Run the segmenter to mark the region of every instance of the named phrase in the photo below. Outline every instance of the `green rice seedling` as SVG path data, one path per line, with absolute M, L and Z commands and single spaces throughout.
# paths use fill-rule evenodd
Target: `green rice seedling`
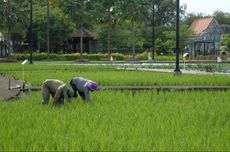
M 90 94 L 95 102 L 94 107 L 89 104 L 84 104 L 79 97 L 70 103 L 65 103 L 61 106 L 54 106 L 50 104 L 47 106 L 41 105 L 41 96 L 40 92 L 35 93 L 13 102 L 0 102 L 0 151 L 228 151 L 230 148 L 230 136 L 229 129 L 230 121 L 229 116 L 230 106 L 229 91 L 225 92 L 177 92 L 171 91 L 167 92 L 145 91 L 98 91 L 100 92 Z
M 32 71 L 36 72 L 43 71 L 43 72 L 47 71 L 52 72 L 56 72 L 60 71 L 61 72 L 66 71 L 71 72 L 79 71 L 77 72 L 90 71 L 109 71 L 113 69 L 112 66 L 103 66 L 95 65 L 91 66 L 83 65 L 78 65 L 74 63 L 59 63 L 55 64 L 56 62 L 52 64 L 52 62 L 49 64 L 44 64 L 38 63 L 40 64 L 33 63 L 35 64 L 25 64 L 24 66 L 24 70 L 27 71 Z M 1 71 L 7 72 L 12 71 L 22 71 L 22 67 L 21 63 L 1 63 L 0 66 Z
M 141 86 L 156 85 L 165 86 L 169 85 L 184 86 L 202 85 L 207 86 L 226 86 L 230 85 L 230 81 L 229 76 L 219 75 L 200 75 L 184 74 L 180 77 L 174 77 L 172 73 L 162 73 L 152 72 L 130 71 L 113 71 L 99 72 L 95 71 L 77 72 L 79 71 L 73 72 L 66 72 L 60 71 L 54 72 L 50 71 L 25 71 L 24 74 L 25 80 L 33 86 L 40 86 L 43 81 L 48 78 L 52 78 L 59 79 L 69 84 L 70 79 L 77 76 L 81 76 L 96 81 L 99 85 L 104 86 L 136 86 L 134 85 Z M 9 72 L 6 74 L 10 77 L 15 77 L 22 80 L 22 72 Z
M 142 86 L 153 85 L 179 85 L 186 86 L 197 85 L 201 85 L 210 86 L 208 85 L 223 86 L 230 85 L 230 81 L 229 76 L 225 75 L 217 75 L 213 74 L 213 75 L 184 74 L 180 77 L 174 77 L 172 73 L 145 72 L 141 71 L 117 71 L 110 66 L 93 66 L 79 65 L 69 64 L 65 65 L 61 64 L 48 65 L 46 64 L 32 65 L 26 64 L 24 69 L 25 69 L 24 75 L 27 82 L 33 86 L 40 86 L 43 81 L 48 78 L 52 78 L 59 79 L 67 83 L 68 83 L 72 77 L 79 76 L 85 77 L 93 80 L 97 82 L 102 86 L 112 86 L 110 85 L 119 86 L 126 85 L 131 86 L 138 85 Z M 1 71 L 5 73 L 10 77 L 14 77 L 22 80 L 22 68 L 20 64 L 16 64 L 12 63 L 13 64 L 0 64 Z

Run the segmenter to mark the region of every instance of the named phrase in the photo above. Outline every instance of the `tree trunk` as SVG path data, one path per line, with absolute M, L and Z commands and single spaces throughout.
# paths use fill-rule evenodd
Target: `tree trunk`
M 152 0 L 153 4 L 152 2 L 152 16 L 153 14 L 152 19 L 152 48 L 153 46 L 152 51 L 152 59 L 153 61 L 155 56 L 154 55 L 155 51 L 154 53 L 155 49 L 155 28 L 154 30 L 155 26 L 155 7 L 154 9 L 155 5 L 155 0 Z
M 80 23 L 81 21 L 80 30 L 80 60 L 83 60 L 83 23 L 84 9 L 84 0 L 81 0 L 81 9 L 80 10 L 81 18 Z
M 135 57 L 135 31 L 134 27 L 135 29 L 134 24 L 133 18 L 131 22 L 132 22 L 132 48 L 133 56 L 133 60 Z
M 49 4 L 49 0 L 47 0 L 47 54 L 49 59 L 50 49 L 50 33 L 49 35 L 50 31 L 49 28 L 50 30 L 50 24 L 49 26 L 50 22 L 50 14 L 49 7 L 50 9 Z
M 83 60 L 83 25 L 81 25 L 80 32 L 81 33 L 80 36 L 80 59 Z
M 0 46 L 1 56 L 2 58 L 3 55 L 3 41 L 1 36 Z
M 111 13 L 109 8 L 109 19 L 108 32 L 108 54 L 110 58 L 111 55 Z
M 8 30 L 7 43 L 7 54 L 5 55 L 9 56 L 10 55 L 11 47 L 11 41 L 10 43 L 11 39 L 11 34 L 10 29 L 11 31 L 10 25 L 8 26 Z

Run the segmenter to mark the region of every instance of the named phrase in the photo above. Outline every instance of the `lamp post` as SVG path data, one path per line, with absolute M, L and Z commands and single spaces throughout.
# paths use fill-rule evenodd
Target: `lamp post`
M 152 53 L 152 60 L 154 60 L 154 56 L 155 46 L 155 28 L 154 30 L 155 26 L 155 0 L 152 0 L 152 16 L 153 14 L 152 19 L 152 27 L 153 25 L 152 30 L 152 46 L 153 44 Z
M 182 74 L 179 67 L 179 50 L 180 52 L 179 45 L 179 25 L 180 9 L 180 4 L 179 0 L 176 0 L 176 67 L 174 71 L 174 75 L 177 76 L 181 75 Z
M 32 30 L 33 23 L 32 16 L 32 0 L 30 0 L 30 25 L 29 32 L 30 36 L 29 40 L 30 38 L 29 42 L 30 56 L 30 64 L 32 64 L 33 63 L 32 58 L 32 50 L 33 52 L 32 47 L 32 41 L 33 37 Z
M 47 0 L 47 54 L 49 58 L 50 48 L 50 9 L 49 11 L 50 7 L 50 3 L 49 0 Z
M 108 9 L 108 14 L 109 12 L 108 16 L 109 14 L 108 18 L 109 22 L 108 29 L 108 43 L 107 41 L 108 45 L 107 43 L 108 47 L 108 53 L 110 58 L 111 56 L 111 34 L 112 30 L 111 32 L 112 22 L 112 14 L 113 8 L 111 7 L 111 3 Z
M 2 45 L 3 47 L 2 43 L 3 39 L 2 41 L 2 33 L 0 31 L 0 49 L 1 53 L 0 56 L 3 56 L 3 51 L 2 53 L 3 49 Z

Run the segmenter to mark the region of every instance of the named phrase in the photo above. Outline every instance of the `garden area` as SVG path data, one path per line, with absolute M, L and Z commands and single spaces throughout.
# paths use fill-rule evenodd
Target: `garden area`
M 101 90 L 90 94 L 95 103 L 94 105 L 84 104 L 81 98 L 75 98 L 73 102 L 66 102 L 60 106 L 53 106 L 52 101 L 46 106 L 41 104 L 42 97 L 40 91 L 26 93 L 22 93 L 19 99 L 0 102 L 0 151 L 189 151 L 228 151 L 230 148 L 230 135 L 229 131 L 230 119 L 230 91 L 209 91 L 205 90 L 195 91 L 182 91 L 144 90 L 140 91 L 130 90 Z M 229 86 L 230 82 L 229 75 L 210 74 L 206 75 L 192 74 L 184 74 L 180 76 L 174 76 L 173 73 L 168 73 L 144 71 L 135 71 L 117 70 L 117 65 L 80 65 L 70 61 L 60 62 L 39 61 L 32 64 L 24 64 L 24 79 L 27 85 L 34 87 L 41 87 L 42 82 L 46 79 L 58 79 L 69 85 L 70 79 L 76 76 L 81 76 L 96 81 L 100 87 L 107 86 Z M 22 65 L 19 63 L 0 63 L 1 74 L 22 81 Z

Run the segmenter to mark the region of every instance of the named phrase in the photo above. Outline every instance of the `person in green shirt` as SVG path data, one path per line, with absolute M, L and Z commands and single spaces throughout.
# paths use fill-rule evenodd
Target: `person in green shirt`
M 48 79 L 44 81 L 42 85 L 42 104 L 48 104 L 50 98 L 50 94 L 52 96 L 54 100 L 53 101 L 54 104 L 60 104 L 64 103 L 64 99 L 69 102 L 70 101 L 71 101 L 74 94 L 73 90 L 68 87 L 65 83 L 59 80 L 53 79 Z

